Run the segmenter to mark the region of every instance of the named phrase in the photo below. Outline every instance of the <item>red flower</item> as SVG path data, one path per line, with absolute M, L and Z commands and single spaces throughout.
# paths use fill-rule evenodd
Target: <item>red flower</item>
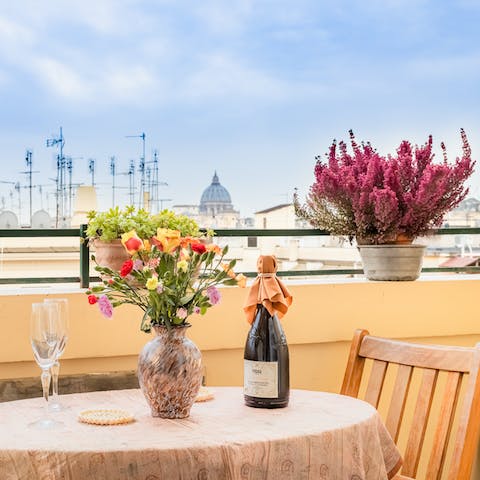
M 206 249 L 206 248 L 204 244 L 197 242 L 199 243 L 191 243 L 191 247 L 192 251 L 197 252 L 195 253 L 201 254 L 205 253 Z
M 89 304 L 94 305 L 92 304 L 96 304 L 98 300 L 96 296 L 94 295 L 88 295 L 88 300 Z
M 120 272 L 119 272 L 121 277 L 125 277 L 128 275 L 129 275 L 133 268 L 134 263 L 133 260 L 129 259 L 130 260 L 126 260 L 122 266 Z

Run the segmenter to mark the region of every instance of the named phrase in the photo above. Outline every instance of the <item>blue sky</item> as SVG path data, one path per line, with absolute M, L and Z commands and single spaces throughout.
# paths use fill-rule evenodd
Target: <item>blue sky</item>
M 451 159 L 461 153 L 459 130 L 464 127 L 472 144 L 474 158 L 479 158 L 480 106 L 480 2 L 469 0 L 311 0 L 205 1 L 49 0 L 19 0 L 0 3 L 0 133 L 2 181 L 25 181 L 25 149 L 34 149 L 35 182 L 45 184 L 55 175 L 54 150 L 45 148 L 45 141 L 63 125 L 66 155 L 79 158 L 74 161 L 74 180 L 89 184 L 88 158 L 96 158 L 101 206 L 110 207 L 109 158 L 115 154 L 119 171 L 127 171 L 130 158 L 139 160 L 141 141 L 124 137 L 146 132 L 147 161 L 155 147 L 158 151 L 162 179 L 170 184 L 160 194 L 176 203 L 197 203 L 215 170 L 243 216 L 286 201 L 297 186 L 304 195 L 313 180 L 314 155 L 325 152 L 333 138 L 346 138 L 351 127 L 359 139 L 369 140 L 382 152 L 393 151 L 403 138 L 422 144 L 431 132 L 438 154 L 440 141 L 445 140 Z M 0 192 L 10 209 L 9 184 L 0 184 Z M 480 179 L 477 173 L 472 181 L 472 193 L 480 196 Z M 116 183 L 127 182 L 125 176 Z

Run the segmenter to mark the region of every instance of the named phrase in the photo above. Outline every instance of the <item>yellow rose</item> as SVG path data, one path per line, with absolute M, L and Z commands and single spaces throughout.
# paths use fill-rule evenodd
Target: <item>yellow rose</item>
M 163 252 L 170 253 L 174 251 L 180 244 L 181 240 L 180 232 L 178 230 L 174 230 L 163 228 L 158 228 L 156 237 L 152 237 L 152 243 L 160 247 Z
M 156 290 L 159 282 L 158 283 L 158 278 L 154 276 L 154 277 L 149 278 L 146 283 L 146 288 L 149 290 Z
M 177 269 L 186 272 L 188 269 L 188 262 L 185 260 L 180 260 L 182 261 L 177 262 Z
M 238 274 L 235 278 L 236 282 L 237 280 L 237 285 L 242 288 L 244 288 L 246 287 L 246 283 L 247 277 L 243 274 Z
M 135 230 L 131 230 L 130 232 L 127 232 L 121 235 L 121 242 L 129 254 L 132 255 L 140 250 L 144 249 L 144 244 L 142 240 L 138 236 Z

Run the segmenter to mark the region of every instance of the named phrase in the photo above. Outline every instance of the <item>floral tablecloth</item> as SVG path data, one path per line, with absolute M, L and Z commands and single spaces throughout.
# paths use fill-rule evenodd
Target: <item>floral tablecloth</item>
M 374 408 L 360 400 L 329 393 L 295 390 L 291 392 L 290 405 L 284 409 L 270 410 L 249 408 L 244 405 L 242 389 L 237 387 L 211 388 L 215 396 L 213 400 L 193 405 L 190 418 L 179 420 L 152 418 L 140 390 L 126 390 L 66 395 L 61 397 L 68 410 L 54 415 L 65 424 L 61 430 L 43 432 L 31 429 L 26 425 L 42 415 L 43 399 L 31 399 L 0 404 L 0 479 L 5 480 L 138 480 L 217 480 L 228 479 L 251 480 L 315 479 L 326 480 L 378 480 L 392 478 L 401 465 L 401 457 Z M 135 415 L 136 421 L 130 424 L 114 426 L 95 426 L 77 422 L 77 414 L 85 408 L 122 408 Z

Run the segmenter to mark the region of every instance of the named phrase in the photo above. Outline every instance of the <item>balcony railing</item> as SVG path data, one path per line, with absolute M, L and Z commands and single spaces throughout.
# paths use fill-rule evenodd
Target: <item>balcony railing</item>
M 67 237 L 78 237 L 80 245 L 80 267 L 78 276 L 52 277 L 0 278 L 0 284 L 64 283 L 79 283 L 81 288 L 88 288 L 90 282 L 100 280 L 98 276 L 90 276 L 90 256 L 88 242 L 86 238 L 86 225 L 81 225 L 79 229 L 74 228 L 68 229 L 0 229 L 0 238 L 14 238 Z M 220 229 L 215 231 L 217 237 L 295 237 L 318 236 L 330 236 L 328 231 L 313 229 Z M 303 276 L 348 275 L 363 274 L 363 269 L 337 269 L 298 270 L 280 271 L 276 274 L 280 276 L 298 277 Z M 480 267 L 470 266 L 463 267 L 428 267 L 422 269 L 422 273 L 439 273 L 443 272 L 456 273 L 463 272 L 480 273 Z M 480 228 L 443 228 L 435 231 L 434 235 L 475 235 L 480 234 Z M 242 272 L 248 277 L 255 277 L 257 272 Z

